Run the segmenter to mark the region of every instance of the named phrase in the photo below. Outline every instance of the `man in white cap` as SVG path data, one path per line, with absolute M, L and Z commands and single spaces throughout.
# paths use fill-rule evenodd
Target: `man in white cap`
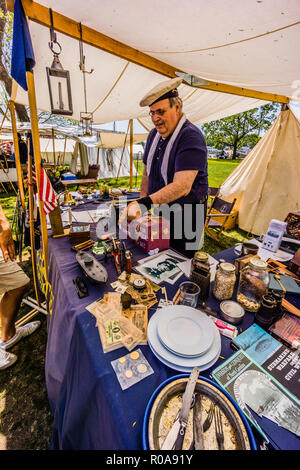
M 171 228 L 170 246 L 191 258 L 198 246 L 193 245 L 193 249 L 189 249 L 194 235 L 199 242 L 205 219 L 208 186 L 207 169 L 207 151 L 205 139 L 199 128 L 191 123 L 182 112 L 182 101 L 179 96 L 177 88 L 182 82 L 182 78 L 175 78 L 160 83 L 155 87 L 141 100 L 140 105 L 150 107 L 150 115 L 155 128 L 151 130 L 148 136 L 143 159 L 144 167 L 141 185 L 140 199 L 129 204 L 120 217 L 120 224 L 127 215 L 128 221 L 140 216 L 143 210 L 148 210 L 154 205 L 167 204 L 171 210 L 170 216 Z M 178 208 L 173 213 L 172 206 Z
M 0 344 L 0 370 L 5 369 L 13 364 L 17 359 L 16 355 L 5 351 L 15 345 L 18 341 L 34 332 L 40 326 L 40 321 L 31 322 L 21 327 L 15 327 L 16 316 L 24 294 L 29 285 L 30 281 L 28 277 L 20 267 L 15 260 L 15 249 L 10 226 L 0 204 L 0 297 L 3 293 L 0 303 L 1 337 Z

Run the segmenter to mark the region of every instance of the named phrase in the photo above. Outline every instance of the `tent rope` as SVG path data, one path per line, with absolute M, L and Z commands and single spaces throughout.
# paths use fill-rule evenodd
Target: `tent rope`
M 135 119 L 144 127 L 147 132 L 150 132 L 150 130 L 151 129 L 147 128 L 147 126 L 138 118 Z
M 251 37 L 232 42 L 219 45 L 206 48 L 190 50 L 178 51 L 155 51 L 143 50 L 143 53 L 152 54 L 150 53 L 161 54 L 184 54 L 188 53 L 201 52 L 217 49 L 227 47 L 229 46 L 238 44 L 249 41 L 269 35 L 289 28 L 296 26 L 300 23 L 300 21 L 296 22 L 271 31 L 268 31 L 264 33 Z
M 94 113 L 99 109 L 109 96 L 112 92 L 118 83 L 125 72 L 130 62 L 128 61 L 125 66 L 121 73 L 117 79 L 114 84 L 108 92 L 103 99 L 99 104 L 94 110 L 93 113 Z
M 2 132 L 2 128 L 6 117 L 9 106 L 9 102 L 6 103 L 7 107 L 6 105 L 6 110 L 3 116 L 3 117 L 0 127 L 0 133 Z

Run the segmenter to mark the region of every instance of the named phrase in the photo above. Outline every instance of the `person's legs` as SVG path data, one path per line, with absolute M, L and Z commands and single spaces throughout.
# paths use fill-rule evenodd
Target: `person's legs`
M 18 310 L 20 306 L 23 296 L 25 292 L 29 286 L 29 282 L 23 286 L 15 289 L 13 289 L 8 291 L 4 294 L 0 303 L 0 310 L 1 332 L 1 339 L 4 343 L 14 336 L 16 332 L 15 325 L 16 318 Z

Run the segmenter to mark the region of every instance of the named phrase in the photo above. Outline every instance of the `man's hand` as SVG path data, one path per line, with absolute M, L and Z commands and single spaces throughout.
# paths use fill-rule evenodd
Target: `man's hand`
M 0 247 L 2 251 L 4 260 L 6 263 L 9 259 L 9 258 L 13 261 L 16 259 L 14 242 L 12 236 L 12 232 L 10 227 L 8 223 L 2 223 L 0 226 Z
M 123 223 L 127 216 L 127 221 L 131 221 L 141 216 L 142 214 L 139 204 L 135 201 L 134 201 L 127 205 L 127 206 L 123 211 L 119 219 L 118 223 L 119 225 Z

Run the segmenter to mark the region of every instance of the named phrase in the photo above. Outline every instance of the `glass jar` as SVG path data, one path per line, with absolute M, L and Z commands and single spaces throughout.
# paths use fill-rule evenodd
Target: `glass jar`
M 208 254 L 197 250 L 191 262 L 190 280 L 195 283 L 200 287 L 200 292 L 199 296 L 202 301 L 204 301 L 208 298 L 209 294 L 210 282 L 210 265 L 208 259 Z
M 248 311 L 253 312 L 257 312 L 260 307 L 262 298 L 267 292 L 270 279 L 266 262 L 260 259 L 252 258 L 247 265 L 241 270 L 240 276 L 237 297 L 237 301 Z
M 232 298 L 234 288 L 236 280 L 235 267 L 232 263 L 222 262 L 216 272 L 215 277 L 213 289 L 213 294 L 216 299 L 221 300 L 226 300 Z

